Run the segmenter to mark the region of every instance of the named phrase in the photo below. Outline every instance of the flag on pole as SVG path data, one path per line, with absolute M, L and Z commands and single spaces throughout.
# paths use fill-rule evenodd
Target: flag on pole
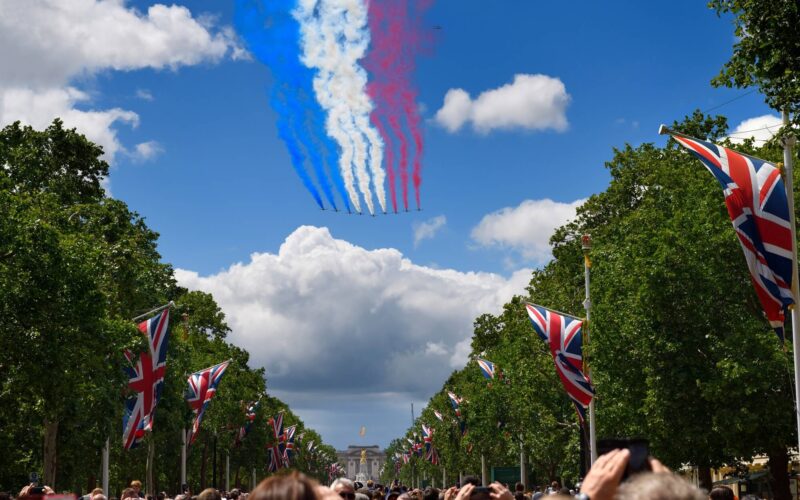
M 433 412 L 435 416 L 438 420 L 443 422 L 444 420 L 443 414 L 438 411 L 439 410 L 434 410 Z
M 488 379 L 494 379 L 496 375 L 495 367 L 494 363 L 491 362 L 483 358 L 477 357 L 476 361 L 484 377 Z
M 163 389 L 169 336 L 168 331 L 170 309 L 168 307 L 162 311 L 144 322 L 139 323 L 138 328 L 148 339 L 151 367 L 149 370 L 152 375 L 152 389 L 149 389 L 145 403 L 145 431 L 152 431 L 153 413 L 158 403 Z
M 142 396 L 139 394 L 128 398 L 126 401 L 123 416 L 123 445 L 124 449 L 129 450 L 137 447 L 145 435 L 144 424 L 142 418 L 143 413 L 141 409 L 142 401 Z
M 764 160 L 739 153 L 712 143 L 691 138 L 669 131 L 663 125 L 660 132 L 666 132 L 698 158 L 722 186 L 729 215 L 740 243 L 755 290 L 768 321 L 782 342 L 784 338 L 785 311 L 794 301 L 792 290 L 792 261 L 793 247 L 791 233 L 790 212 L 784 183 L 779 168 Z
M 244 438 L 245 438 L 250 431 L 256 417 L 257 411 L 260 405 L 261 400 L 260 399 L 256 401 L 249 404 L 245 410 L 246 420 L 245 424 L 241 426 L 237 434 L 234 446 L 239 446 Z
M 193 444 L 197 436 L 204 412 L 215 394 L 219 383 L 230 362 L 226 361 L 194 373 L 188 379 L 188 387 L 186 395 L 187 402 L 196 415 L 190 432 L 189 445 Z
M 594 389 L 589 380 L 583 372 L 582 345 L 582 322 L 576 318 L 558 313 L 537 305 L 526 303 L 527 312 L 534 329 L 541 339 L 547 342 L 556 367 L 558 375 L 567 393 L 574 404 L 582 422 L 585 418 L 585 413 L 594 395 Z
M 284 412 L 279 412 L 277 416 L 269 418 L 268 424 L 272 430 L 274 441 L 272 445 L 268 447 L 268 470 L 274 472 L 283 467 L 285 463 L 285 444 L 286 436 L 284 432 L 283 422 Z
M 284 458 L 284 466 L 289 467 L 292 458 L 294 454 L 294 441 L 296 430 L 296 424 L 286 428 L 285 435 L 285 447 L 283 456 Z

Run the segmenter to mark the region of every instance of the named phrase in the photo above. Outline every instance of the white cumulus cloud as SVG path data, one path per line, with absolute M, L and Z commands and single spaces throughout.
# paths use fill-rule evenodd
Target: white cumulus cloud
M 342 393 L 380 392 L 401 392 L 428 395 L 442 383 L 453 368 L 463 366 L 468 352 L 458 347 L 471 338 L 473 320 L 482 313 L 497 313 L 513 295 L 523 293 L 530 277 L 530 269 L 520 270 L 508 278 L 495 274 L 429 268 L 412 263 L 396 249 L 366 249 L 332 237 L 327 228 L 301 226 L 287 237 L 277 253 L 253 253 L 249 262 L 236 264 L 218 274 L 203 276 L 188 270 L 177 270 L 176 275 L 181 286 L 211 292 L 226 314 L 231 328 L 230 341 L 249 350 L 254 366 L 265 366 L 270 382 L 284 390 L 318 391 L 334 387 Z
M 113 161 L 115 154 L 124 150 L 118 139 L 114 126 L 120 123 L 136 126 L 139 117 L 134 111 L 119 109 L 85 109 L 91 105 L 90 96 L 76 87 L 75 81 L 109 70 L 127 71 L 145 68 L 172 69 L 241 54 L 241 50 L 228 27 L 216 30 L 194 18 L 186 6 L 154 4 L 143 13 L 119 0 L 1 0 L 0 5 L 0 90 L 0 126 L 17 120 L 41 129 L 59 116 L 68 127 L 74 127 L 105 148 L 107 159 Z
M 451 132 L 457 131 L 467 124 L 471 124 L 474 129 L 480 133 L 487 133 L 496 129 L 556 130 L 563 131 L 567 129 L 568 123 L 565 113 L 571 97 L 560 79 L 541 74 L 516 74 L 512 83 L 483 92 L 473 100 L 465 90 L 459 88 L 451 89 L 446 93 L 443 106 L 436 112 L 435 121 Z
M 446 216 L 440 215 L 423 222 L 417 222 L 413 223 L 414 241 L 415 248 L 423 239 L 432 239 L 440 229 L 442 229 L 446 224 Z
M 581 199 L 568 203 L 559 202 L 548 199 L 526 200 L 515 207 L 506 207 L 486 215 L 482 219 L 471 231 L 471 238 L 482 246 L 494 246 L 512 249 L 520 253 L 524 258 L 537 264 L 543 264 L 551 258 L 549 240 L 556 229 L 575 217 L 577 208 L 586 200 Z
M 748 138 L 754 138 L 759 145 L 764 143 L 759 141 L 766 141 L 772 138 L 779 130 L 782 126 L 782 120 L 780 116 L 772 115 L 763 115 L 744 120 L 730 133 L 729 137 L 733 143 L 741 143 Z
M 154 159 L 164 151 L 163 147 L 156 141 L 149 141 L 137 144 L 131 154 L 132 158 L 136 161 L 146 161 Z

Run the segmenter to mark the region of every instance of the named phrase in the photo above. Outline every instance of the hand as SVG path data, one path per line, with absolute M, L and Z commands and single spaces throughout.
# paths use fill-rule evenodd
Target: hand
M 651 456 L 649 457 L 649 461 L 652 472 L 657 473 L 671 473 L 671 470 L 665 466 L 657 459 Z
M 456 497 L 458 493 L 458 488 L 454 486 L 449 488 L 445 491 L 444 498 L 444 500 L 454 500 Z
M 475 487 L 473 484 L 470 483 L 465 485 L 459 490 L 455 500 L 469 500 L 471 494 Z
M 490 492 L 490 496 L 492 500 L 514 500 L 514 495 L 503 485 L 496 481 L 489 485 Z
M 612 500 L 614 496 L 627 466 L 630 455 L 629 449 L 618 449 L 610 452 L 599 457 L 593 465 L 583 482 L 581 488 L 581 492 L 585 493 L 589 496 L 591 500 Z

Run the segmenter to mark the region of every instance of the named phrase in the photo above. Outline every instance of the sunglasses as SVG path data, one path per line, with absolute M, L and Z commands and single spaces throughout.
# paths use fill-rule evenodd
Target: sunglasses
M 340 497 L 345 498 L 349 500 L 354 500 L 355 498 L 355 493 L 351 492 L 340 492 L 339 495 Z

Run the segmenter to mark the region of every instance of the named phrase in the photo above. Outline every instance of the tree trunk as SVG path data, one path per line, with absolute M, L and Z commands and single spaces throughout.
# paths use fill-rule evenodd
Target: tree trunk
M 788 454 L 785 447 L 781 447 L 769 450 L 768 455 L 769 459 L 768 463 L 771 475 L 771 484 L 774 497 L 775 500 L 791 500 L 791 496 L 788 469 Z
M 711 491 L 712 487 L 712 483 L 711 468 L 707 466 L 698 466 L 698 479 L 700 488 L 706 489 L 707 491 Z
M 155 497 L 154 471 L 155 445 L 153 437 L 151 432 L 150 441 L 149 439 L 146 467 L 146 494 Z
M 56 489 L 57 457 L 57 445 L 58 421 L 45 418 L 44 423 L 45 432 L 44 439 L 44 470 L 43 478 L 44 484 Z

